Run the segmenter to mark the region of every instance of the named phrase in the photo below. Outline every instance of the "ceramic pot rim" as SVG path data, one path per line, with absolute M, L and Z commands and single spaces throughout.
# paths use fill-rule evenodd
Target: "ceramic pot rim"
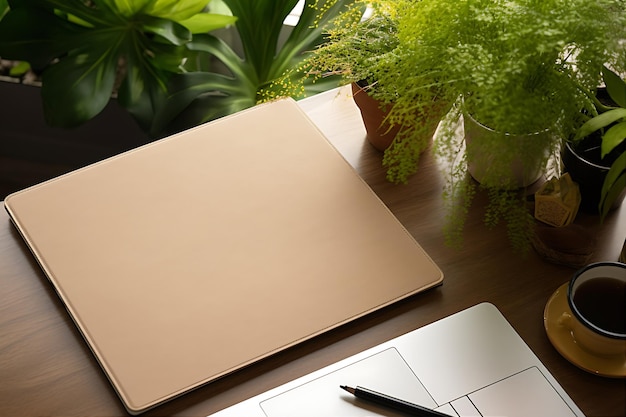
M 574 148 L 571 143 L 572 142 L 567 141 L 565 144 L 569 151 L 577 160 L 586 165 L 603 171 L 609 171 L 610 167 L 608 167 L 604 165 L 600 165 L 592 162 L 580 156 L 580 155 Z
M 469 118 L 474 124 L 487 131 L 491 133 L 498 134 L 502 135 L 506 137 L 525 137 L 532 138 L 532 137 L 550 133 L 550 129 L 546 127 L 546 129 L 528 133 L 516 133 L 502 132 L 488 126 L 484 124 L 479 121 L 468 111 L 463 111 L 463 118 Z

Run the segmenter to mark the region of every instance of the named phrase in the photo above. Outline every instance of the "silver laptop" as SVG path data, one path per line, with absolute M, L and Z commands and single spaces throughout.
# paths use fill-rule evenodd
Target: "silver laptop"
M 214 414 L 213 417 L 293 417 L 324 416 L 349 417 L 382 415 L 389 416 L 403 415 L 357 399 L 340 389 L 340 385 L 361 386 L 453 416 L 564 417 L 584 416 L 582 412 L 492 303 L 482 303 L 372 348 Z
M 106 160 L 7 197 L 5 207 L 130 413 L 139 413 L 314 336 L 443 282 L 442 272 L 407 231 L 291 99 L 261 105 Z

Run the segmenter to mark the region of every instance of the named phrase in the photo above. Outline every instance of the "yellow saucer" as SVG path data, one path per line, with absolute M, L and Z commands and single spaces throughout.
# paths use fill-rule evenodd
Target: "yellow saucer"
M 626 377 L 626 356 L 600 357 L 593 355 L 579 346 L 573 338 L 570 331 L 563 326 L 559 325 L 558 321 L 564 311 L 570 311 L 567 299 L 567 291 L 568 283 L 565 283 L 555 291 L 548 301 L 544 311 L 544 325 L 548 338 L 557 351 L 564 357 L 573 364 L 584 370 L 596 375 L 615 378 L 622 378 Z

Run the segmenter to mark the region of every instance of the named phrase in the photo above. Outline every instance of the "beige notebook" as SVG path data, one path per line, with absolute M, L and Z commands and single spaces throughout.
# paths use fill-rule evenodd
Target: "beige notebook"
M 442 282 L 442 272 L 291 98 L 258 106 L 153 143 L 11 195 L 4 202 L 9 213 L 80 330 L 129 412 L 136 414 L 342 324 Z

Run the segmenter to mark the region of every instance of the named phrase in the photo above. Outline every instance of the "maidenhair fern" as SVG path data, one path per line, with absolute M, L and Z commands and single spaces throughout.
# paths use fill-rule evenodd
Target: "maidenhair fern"
M 499 192 L 501 185 L 498 172 L 518 158 L 525 162 L 538 160 L 539 167 L 545 167 L 580 124 L 580 110 L 593 108 L 590 97 L 601 80 L 600 70 L 605 63 L 620 70 L 625 68 L 626 4 L 623 0 L 378 0 L 370 3 L 373 13 L 369 19 L 339 23 L 329 35 L 329 43 L 314 51 L 306 64 L 313 79 L 328 74 L 341 74 L 346 82 L 366 80 L 372 96 L 392 109 L 386 121 L 390 126 L 401 126 L 401 131 L 385 154 L 383 161 L 389 181 L 406 183 L 418 169 L 419 156 L 432 142 L 432 122 L 443 120 L 436 136 L 434 149 L 449 170 L 443 197 L 461 201 L 448 201 L 448 206 L 461 211 L 449 217 L 455 222 L 447 229 L 450 242 L 461 236 L 465 216 L 477 187 L 486 189 L 491 202 L 485 219 L 490 223 L 503 220 L 508 224 L 512 243 L 519 248 L 528 240 L 528 212 L 525 206 L 524 192 Z M 485 179 L 480 185 L 468 180 L 466 166 L 485 157 L 466 152 L 459 126 L 464 115 L 471 115 L 483 124 L 501 133 L 486 146 L 487 153 L 494 156 L 487 169 Z M 514 141 L 517 135 L 544 132 L 542 139 L 502 152 L 501 142 Z

